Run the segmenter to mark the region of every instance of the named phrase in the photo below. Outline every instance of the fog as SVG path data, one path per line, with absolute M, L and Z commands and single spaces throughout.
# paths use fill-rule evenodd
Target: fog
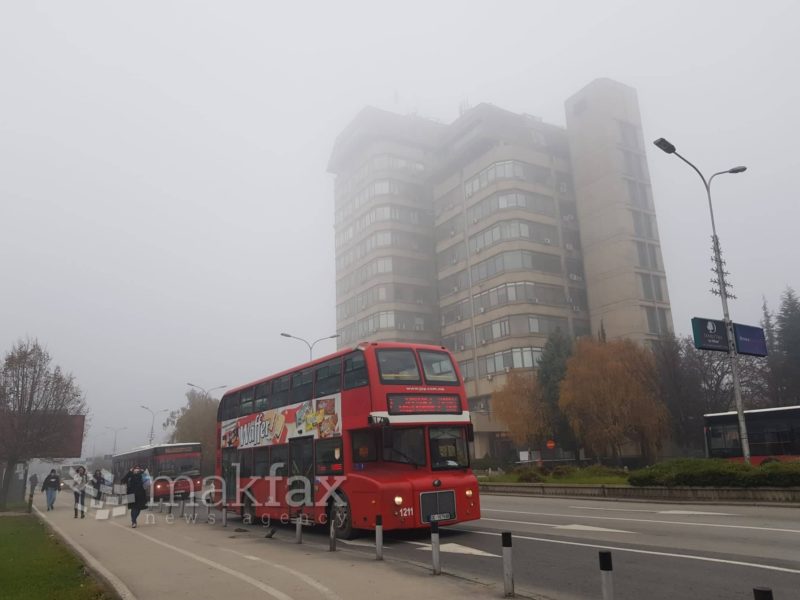
M 800 94 L 797 75 L 799 5 L 795 2 L 509 2 L 295 3 L 245 2 L 1 2 L 0 7 L 0 348 L 5 353 L 20 337 L 38 337 L 60 365 L 76 374 L 92 410 L 85 451 L 111 452 L 110 426 L 121 427 L 119 449 L 146 443 L 151 417 L 140 405 L 166 410 L 183 404 L 187 381 L 206 387 L 239 384 L 306 360 L 304 344 L 278 336 L 281 331 L 312 339 L 335 333 L 333 179 L 325 168 L 335 137 L 364 104 L 451 122 L 461 104 L 486 102 L 564 125 L 563 101 L 596 77 L 610 77 L 638 89 L 646 140 L 664 137 L 708 173 L 747 164 L 745 174 L 716 178 L 714 190 L 718 232 L 737 297 L 731 308 L 735 322 L 758 324 L 763 294 L 774 308 L 785 285 L 800 287 L 800 258 L 796 230 L 800 215 L 793 184 L 800 165 L 796 143 Z M 720 317 L 719 299 L 710 294 L 710 225 L 702 183 L 686 165 L 649 145 L 648 156 L 676 331 L 686 334 L 693 316 Z M 318 344 L 318 355 L 335 349 L 333 340 Z

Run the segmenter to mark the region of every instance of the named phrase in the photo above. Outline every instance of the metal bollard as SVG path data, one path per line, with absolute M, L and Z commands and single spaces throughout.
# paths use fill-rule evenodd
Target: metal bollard
M 162 513 L 163 513 L 163 499 L 159 499 L 159 512 Z
M 771 588 L 758 587 L 753 589 L 754 596 L 754 600 L 773 600 L 773 593 Z
M 613 586 L 613 578 L 612 574 L 613 570 L 612 565 L 612 556 L 610 551 L 599 551 L 599 561 L 601 573 L 601 583 L 603 600 L 613 600 L 614 595 Z
M 502 554 L 503 566 L 504 596 L 506 597 L 514 597 L 513 565 L 512 560 L 512 533 L 507 531 L 508 532 L 502 532 Z
M 182 499 L 180 502 L 180 513 L 179 517 L 182 518 L 184 517 L 185 511 L 185 500 Z
M 431 522 L 431 537 L 432 559 L 433 575 L 441 575 L 440 555 L 439 538 L 439 529 L 438 522 Z
M 336 533 L 335 520 L 333 516 L 333 512 L 331 509 L 331 517 L 329 520 L 329 551 L 336 551 Z
M 192 505 L 191 503 L 192 509 L 192 524 L 196 521 L 197 503 L 195 499 L 192 499 Z
M 297 544 L 302 544 L 302 513 L 298 513 L 296 520 L 296 533 L 295 540 Z
M 222 517 L 222 525 L 223 527 L 227 527 L 227 511 L 225 506 L 224 505 L 221 507 Z
M 376 560 L 383 560 L 383 532 L 382 515 L 377 515 L 376 518 L 375 536 L 376 552 Z

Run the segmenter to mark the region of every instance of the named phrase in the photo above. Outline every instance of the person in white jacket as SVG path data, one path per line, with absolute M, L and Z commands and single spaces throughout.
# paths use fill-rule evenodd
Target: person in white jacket
M 83 466 L 78 466 L 73 479 L 73 490 L 75 502 L 74 511 L 74 518 L 78 518 L 79 512 L 81 519 L 85 517 L 86 510 L 85 503 L 85 490 L 89 479 L 85 469 Z

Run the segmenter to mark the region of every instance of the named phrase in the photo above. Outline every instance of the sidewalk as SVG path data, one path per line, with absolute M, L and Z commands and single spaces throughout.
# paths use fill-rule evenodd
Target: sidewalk
M 402 600 L 428 598 L 495 598 L 503 595 L 500 590 L 445 575 L 433 577 L 429 570 L 398 560 L 376 561 L 364 553 L 349 550 L 340 542 L 335 553 L 328 552 L 327 544 L 320 544 L 318 535 L 300 545 L 294 543 L 293 530 L 280 527 L 274 538 L 265 540 L 262 528 L 250 527 L 243 531 L 237 519 L 231 518 L 224 529 L 219 520 L 213 526 L 203 522 L 189 523 L 176 516 L 170 524 L 165 513 L 144 511 L 140 516 L 138 529 L 131 529 L 127 516 L 98 521 L 91 508 L 85 519 L 74 519 L 71 498 L 60 493 L 54 511 L 45 512 L 43 497 L 38 494 L 34 501 L 44 519 L 55 525 L 109 572 L 138 600 L 177 598 L 228 600 L 241 597 L 273 598 L 279 600 L 329 599 L 337 600 L 379 597 L 388 600 Z

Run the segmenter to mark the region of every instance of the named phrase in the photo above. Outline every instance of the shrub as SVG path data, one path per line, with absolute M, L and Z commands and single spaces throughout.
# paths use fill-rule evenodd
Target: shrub
M 760 467 L 717 459 L 676 459 L 632 472 L 629 477 L 629 483 L 634 486 L 668 486 L 729 487 L 760 487 L 764 486 L 785 487 L 800 486 L 800 463 L 792 463 L 770 462 Z
M 471 462 L 471 467 L 476 470 L 486 470 L 490 469 L 495 470 L 501 469 L 508 470 L 509 462 L 500 458 L 488 456 L 480 459 L 473 459 Z
M 560 478 L 567 477 L 576 473 L 578 468 L 570 465 L 565 465 L 561 464 L 554 467 L 551 471 L 551 475 L 555 478 Z
M 514 473 L 517 477 L 518 482 L 529 483 L 536 483 L 543 482 L 545 479 L 540 470 L 534 467 L 522 467 L 515 469 Z

